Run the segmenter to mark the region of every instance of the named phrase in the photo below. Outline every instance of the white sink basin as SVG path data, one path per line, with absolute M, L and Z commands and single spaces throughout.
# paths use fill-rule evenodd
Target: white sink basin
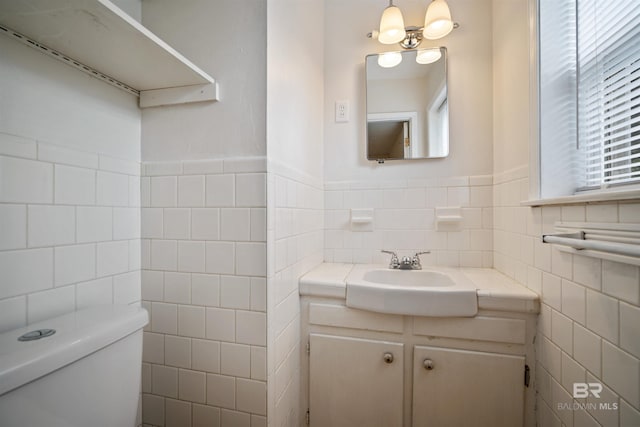
M 395 270 L 375 269 L 365 272 L 362 277 L 362 280 L 378 284 L 395 285 L 401 285 L 407 287 L 450 287 L 456 285 L 451 277 L 441 272 L 430 270 Z
M 408 315 L 442 317 L 454 317 L 475 316 L 477 312 L 477 297 L 475 285 L 461 273 L 453 269 L 437 267 L 429 267 L 422 270 L 393 270 L 378 266 L 364 265 L 357 265 L 346 278 L 346 305 L 349 307 L 384 313 Z

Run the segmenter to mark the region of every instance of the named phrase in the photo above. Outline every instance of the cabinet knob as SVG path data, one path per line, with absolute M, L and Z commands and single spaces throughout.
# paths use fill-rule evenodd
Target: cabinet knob
M 426 370 L 433 370 L 434 368 L 434 362 L 430 359 L 426 359 L 423 361 L 423 365 Z
M 384 354 L 383 359 L 385 363 L 390 364 L 393 362 L 394 358 L 393 354 L 388 352 Z

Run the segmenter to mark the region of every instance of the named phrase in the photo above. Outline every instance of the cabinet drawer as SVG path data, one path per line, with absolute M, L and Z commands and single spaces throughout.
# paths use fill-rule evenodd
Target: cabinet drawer
M 516 344 L 524 344 L 526 335 L 526 324 L 525 320 L 477 316 L 473 318 L 432 318 L 418 317 L 414 318 L 414 335 L 431 336 L 455 338 Z
M 366 330 L 370 330 L 382 332 L 403 333 L 403 317 L 398 315 L 394 315 L 378 313 L 355 309 L 337 305 L 313 303 L 309 305 L 309 324 Z

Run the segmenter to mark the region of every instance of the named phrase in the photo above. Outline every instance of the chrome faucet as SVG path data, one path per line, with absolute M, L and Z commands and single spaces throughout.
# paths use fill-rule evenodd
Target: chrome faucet
M 421 261 L 420 260 L 419 255 L 431 253 L 428 251 L 419 252 L 415 253 L 413 257 L 404 256 L 402 259 L 399 259 L 397 254 L 393 251 L 381 250 L 382 253 L 386 253 L 391 255 L 391 258 L 389 266 L 390 269 L 413 270 L 418 270 L 422 269 Z

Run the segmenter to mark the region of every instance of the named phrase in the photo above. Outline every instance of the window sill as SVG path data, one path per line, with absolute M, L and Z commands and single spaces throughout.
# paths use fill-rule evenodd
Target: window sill
M 523 201 L 519 204 L 523 206 L 528 206 L 535 207 L 539 206 L 562 205 L 609 202 L 618 201 L 640 201 L 640 189 L 635 189 L 618 190 L 594 191 L 582 194 L 561 197 Z

